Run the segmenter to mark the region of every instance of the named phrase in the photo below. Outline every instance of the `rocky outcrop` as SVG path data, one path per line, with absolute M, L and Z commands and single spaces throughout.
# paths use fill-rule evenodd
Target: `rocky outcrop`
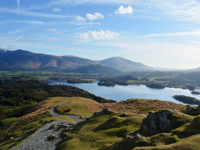
M 103 110 L 99 112 L 94 112 L 92 116 L 93 117 L 97 116 L 98 115 L 103 113 L 110 112 L 109 108 L 103 108 Z
M 198 112 L 200 112 L 200 104 L 197 109 L 198 109 Z
M 141 125 L 141 129 L 144 134 L 151 135 L 155 134 L 159 131 L 165 130 L 173 121 L 173 111 L 165 110 L 163 111 L 157 112 L 155 113 L 149 112 L 149 116 L 148 114 L 147 118 L 144 118 Z

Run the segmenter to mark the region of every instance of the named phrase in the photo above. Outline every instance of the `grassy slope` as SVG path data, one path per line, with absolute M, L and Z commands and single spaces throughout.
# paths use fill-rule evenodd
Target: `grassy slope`
M 84 116 L 90 116 L 94 113 L 92 111 L 88 109 L 87 103 L 92 104 L 93 104 L 94 110 L 98 111 L 97 112 L 101 110 L 101 109 L 97 107 L 98 105 L 99 104 L 95 101 L 91 99 L 84 98 L 78 97 L 74 97 L 68 102 L 64 103 L 64 104 L 57 107 L 56 110 L 58 113 L 63 114 L 68 114 L 79 115 L 83 117 Z M 65 109 L 69 109 L 67 108 L 71 108 L 71 111 L 69 112 L 65 112 Z
M 68 135 L 59 146 L 59 150 L 63 150 L 72 149 L 76 150 L 80 149 L 85 150 L 115 150 L 146 149 L 199 149 L 200 145 L 199 143 L 200 139 L 200 130 L 199 126 L 200 120 L 200 116 L 195 117 L 180 112 L 175 115 L 174 119 L 174 123 L 168 127 L 165 131 L 149 137 L 145 137 L 145 140 L 141 141 L 140 139 L 134 138 L 128 141 L 124 140 L 126 134 L 130 133 L 133 135 L 140 132 L 140 127 L 142 120 L 147 115 L 143 114 L 137 114 L 131 113 L 134 110 L 132 109 L 124 112 L 130 113 L 125 117 L 122 117 L 122 113 L 114 112 L 107 114 L 100 115 L 96 117 L 88 119 L 84 122 L 80 123 L 75 126 L 73 131 L 65 133 Z M 152 101 L 153 108 L 150 104 L 148 109 L 144 104 L 147 102 L 144 100 L 129 100 L 128 103 L 136 104 L 139 106 L 135 110 L 142 110 L 155 111 L 159 111 L 159 108 L 154 106 L 157 102 L 163 105 L 169 104 L 162 101 Z M 177 107 L 177 109 L 181 110 L 186 107 L 177 105 L 171 107 Z M 164 110 L 161 107 L 160 110 Z
M 99 116 L 88 119 L 85 121 L 80 123 L 75 126 L 73 131 L 67 133 L 68 135 L 63 141 L 60 145 L 58 149 L 61 150 L 67 150 L 71 149 L 76 150 L 95 150 L 107 145 L 113 144 L 120 141 L 124 138 L 126 134 L 135 130 L 138 130 L 142 121 L 143 115 L 138 116 L 120 117 L 121 115 L 118 113 L 111 112 L 106 114 L 100 115 Z
M 13 118 L 9 118 L 2 120 L 3 125 L 4 124 L 8 121 L 11 122 L 17 119 L 17 117 L 11 117 Z
M 60 119 L 68 121 L 74 121 L 71 117 L 65 116 L 52 116 L 48 111 L 35 117 L 30 118 L 25 120 L 14 121 L 11 123 L 6 124 L 6 126 L 4 126 L 0 127 L 0 146 L 1 150 L 6 150 L 15 147 L 24 141 L 30 136 L 31 136 L 36 132 L 39 127 L 43 126 L 45 121 L 50 122 L 55 120 Z M 52 105 L 55 105 L 68 99 L 67 97 L 55 97 L 53 98 L 49 98 L 49 99 L 37 104 L 38 105 L 33 106 L 26 114 L 29 114 L 36 111 L 36 110 L 40 108 L 40 106 L 45 104 L 48 103 L 55 103 Z M 12 136 L 12 140 L 11 138 Z
M 180 110 L 186 107 L 180 105 L 172 106 L 171 107 L 171 103 L 163 102 L 164 101 L 138 100 L 140 99 L 134 100 L 131 99 L 122 103 L 124 107 L 134 105 L 134 109 L 128 110 L 124 109 L 127 115 L 123 115 L 122 116 L 123 112 L 120 113 L 116 111 L 102 114 L 95 117 L 89 118 L 86 121 L 78 123 L 73 129 L 72 131 L 64 133 L 67 135 L 59 146 L 58 150 L 66 150 L 70 149 L 77 150 L 115 150 L 146 149 L 199 149 L 200 145 L 200 130 L 199 126 L 200 122 L 200 115 L 196 117 L 179 112 L 180 113 L 175 114 L 174 123 L 161 133 L 148 137 L 141 141 L 141 139 L 134 138 L 130 140 L 124 140 L 125 136 L 129 134 L 135 135 L 136 133 L 140 133 L 140 126 L 143 118 L 145 118 L 147 114 L 146 113 L 142 114 L 132 113 L 137 110 L 159 111 L 159 107 L 164 105 L 165 106 L 172 109 L 176 108 Z M 0 129 L 0 134 L 2 135 L 0 138 L 0 146 L 3 149 L 7 149 L 9 145 L 16 146 L 30 135 L 33 135 L 37 128 L 41 126 L 44 121 L 49 121 L 52 119 L 58 119 L 58 117 L 54 117 L 49 114 L 49 112 L 45 112 L 47 113 L 32 118 L 25 121 L 17 122 L 12 123 L 14 124 L 8 124 L 8 126 Z M 69 103 L 65 103 L 57 108 L 62 112 L 67 107 L 72 108 L 71 114 L 76 114 L 82 116 L 87 115 L 91 115 L 94 110 L 99 111 L 101 110 L 98 103 L 90 99 L 82 98 L 78 97 L 74 97 Z M 68 99 L 60 97 L 61 98 L 52 98 L 36 105 L 28 113 L 32 112 L 38 109 L 39 106 L 53 101 L 55 105 Z M 10 140 L 9 137 L 14 137 L 14 139 Z M 164 109 L 161 107 L 160 110 Z M 68 118 L 64 118 L 67 120 Z

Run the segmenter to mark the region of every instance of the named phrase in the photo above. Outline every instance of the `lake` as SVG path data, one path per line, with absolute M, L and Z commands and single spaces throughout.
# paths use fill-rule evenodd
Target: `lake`
M 155 89 L 149 88 L 144 85 L 131 85 L 125 86 L 117 85 L 114 87 L 98 86 L 98 82 L 88 83 L 90 84 L 85 83 L 77 84 L 71 84 L 64 81 L 46 81 L 48 84 L 53 85 L 57 84 L 57 85 L 61 84 L 64 85 L 68 85 L 77 87 L 82 89 L 88 92 L 107 99 L 110 99 L 118 101 L 125 100 L 132 98 L 145 99 L 156 99 L 164 101 L 169 101 L 174 102 L 180 104 L 185 104 L 178 101 L 173 98 L 172 96 L 177 95 L 182 95 L 194 97 L 198 99 L 200 99 L 200 95 L 194 95 L 190 93 L 192 92 L 186 89 L 175 88 Z

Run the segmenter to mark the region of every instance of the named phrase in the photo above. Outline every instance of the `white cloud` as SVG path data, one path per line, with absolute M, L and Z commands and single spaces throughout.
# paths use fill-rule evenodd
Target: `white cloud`
M 98 19 L 104 19 L 104 16 L 101 14 L 97 12 L 94 14 L 95 15 L 87 13 L 86 15 L 87 19 L 89 19 L 91 21 Z
M 10 35 L 15 34 L 21 32 L 21 30 L 14 30 L 16 31 L 6 33 L 6 35 Z
M 81 39 L 84 40 L 94 39 L 95 40 L 107 40 L 105 39 L 109 40 L 114 39 L 119 36 L 119 33 L 113 32 L 115 31 L 111 32 L 110 30 L 104 31 L 105 30 L 102 30 L 98 31 L 91 31 L 84 33 L 78 33 L 77 32 L 76 37 Z
M 79 21 L 87 21 L 85 19 L 79 16 L 78 16 L 74 18 L 76 19 L 74 20 Z
M 133 8 L 130 6 L 129 6 L 126 8 L 122 7 L 124 6 L 122 4 L 115 12 L 115 14 L 132 14 L 133 12 Z
M 61 12 L 61 9 L 59 8 L 54 8 L 53 11 L 57 12 Z
M 60 34 L 61 32 L 60 33 L 57 29 L 53 28 L 54 29 L 47 29 L 46 31 L 52 32 L 56 34 Z

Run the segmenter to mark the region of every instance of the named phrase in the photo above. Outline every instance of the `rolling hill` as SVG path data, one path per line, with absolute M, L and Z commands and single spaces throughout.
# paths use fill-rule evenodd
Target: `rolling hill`
M 44 54 L 40 54 L 29 52 L 31 51 L 19 50 L 14 51 L 4 50 L 0 50 L 0 69 L 8 69 L 13 70 L 11 69 L 20 70 L 24 70 L 29 69 L 27 70 L 35 69 L 39 69 L 51 67 L 52 68 L 72 68 L 84 65 L 88 65 L 95 64 L 97 63 L 92 61 L 91 60 L 73 56 L 56 56 Z
M 121 71 L 126 71 L 141 70 L 149 70 L 152 68 L 150 67 L 138 62 L 134 62 L 127 59 L 125 59 L 121 57 L 111 57 L 113 58 L 109 58 L 98 62 L 98 63 L 109 66 L 110 67 L 117 69 Z

